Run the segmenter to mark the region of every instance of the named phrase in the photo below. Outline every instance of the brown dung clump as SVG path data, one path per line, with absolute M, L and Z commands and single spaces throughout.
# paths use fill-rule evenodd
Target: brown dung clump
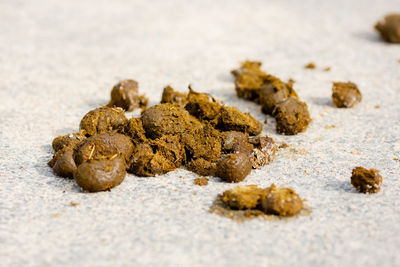
M 113 107 L 119 107 L 127 111 L 132 111 L 138 108 L 142 108 L 145 109 L 149 100 L 143 95 L 139 96 L 138 86 L 138 82 L 134 80 L 127 79 L 120 82 L 114 86 L 111 92 L 111 99 L 108 106 Z
M 244 180 L 247 175 L 251 172 L 252 168 L 252 162 L 246 154 L 242 153 L 234 153 L 225 155 L 218 161 L 217 166 L 217 170 L 216 172 L 217 176 L 227 182 L 239 182 Z
M 380 191 L 380 188 L 383 180 L 381 175 L 380 175 L 378 170 L 374 169 L 367 169 L 361 166 L 357 167 L 352 170 L 351 183 L 359 192 L 364 193 L 376 193 Z
M 211 210 L 212 211 L 231 218 L 250 217 L 250 218 L 265 215 L 275 215 L 281 217 L 288 217 L 296 215 L 303 210 L 303 201 L 293 189 L 289 188 L 278 188 L 273 183 L 270 187 L 264 188 L 260 188 L 256 185 L 237 186 L 230 190 L 226 190 L 223 194 L 218 196 Z
M 250 158 L 252 165 L 253 169 L 259 169 L 263 166 L 267 165 L 275 159 L 275 155 L 278 148 L 273 139 L 265 136 L 249 136 L 244 133 L 234 131 L 222 132 L 222 148 L 223 152 L 228 153 L 241 153 L 245 154 Z
M 57 175 L 64 177 L 74 177 L 77 183 L 84 191 L 93 192 L 106 190 L 118 185 L 123 181 L 126 171 L 142 177 L 149 177 L 164 174 L 182 166 L 202 176 L 217 176 L 228 182 L 240 182 L 250 173 L 252 168 L 259 168 L 273 161 L 277 147 L 271 138 L 257 136 L 261 133 L 262 125 L 248 113 L 243 113 L 235 108 L 228 107 L 208 94 L 196 92 L 189 87 L 189 94 L 178 93 L 168 85 L 164 90 L 161 103 L 144 110 L 139 118 L 126 119 L 123 108 L 109 107 L 117 105 L 129 110 L 138 107 L 133 100 L 137 98 L 137 81 L 125 80 L 116 85 L 111 92 L 112 100 L 110 106 L 100 107 L 87 113 L 80 122 L 80 132 L 55 138 L 52 144 L 55 154 L 49 164 Z
M 147 143 L 141 143 L 136 146 L 133 153 L 131 158 L 128 163 L 128 171 L 138 176 L 149 177 L 166 173 L 175 169 L 176 168 L 172 162 L 163 157 L 162 153 L 154 153 L 153 149 L 151 145 Z
M 293 189 L 289 188 L 279 188 L 272 184 L 268 189 L 267 187 L 261 196 L 261 208 L 265 213 L 270 214 L 274 214 L 280 216 L 292 216 L 297 214 L 303 207 L 303 202 L 297 193 Z
M 290 83 L 285 83 L 275 76 L 269 75 L 261 89 L 260 102 L 262 107 L 262 111 L 266 114 L 272 115 L 273 111 L 277 105 L 279 103 L 285 100 L 290 97 L 298 98 L 297 94 Z
M 97 192 L 106 190 L 116 186 L 120 184 L 124 180 L 126 173 L 126 164 L 124 159 L 120 157 L 117 154 L 109 158 L 107 158 L 96 160 L 90 160 L 86 161 L 79 165 L 77 169 L 74 173 L 74 178 L 76 182 L 84 191 L 93 192 Z
M 305 103 L 300 101 L 296 92 L 293 88 L 293 81 L 286 83 L 274 76 L 266 73 L 261 70 L 261 62 L 245 61 L 240 68 L 232 71 L 235 78 L 235 85 L 237 96 L 254 102 L 261 105 L 264 113 L 274 116 L 277 121 L 277 132 L 283 134 L 288 134 L 292 135 L 305 131 L 311 121 L 308 107 Z M 308 68 L 316 67 L 314 65 L 310 65 L 309 63 Z M 297 115 L 293 117 L 291 113 Z M 293 105 L 293 107 L 287 106 L 289 105 Z M 294 111 L 292 112 L 284 112 L 286 111 Z
M 273 161 L 274 161 L 276 153 L 278 149 L 277 145 L 275 143 L 272 138 L 268 137 L 259 136 L 255 136 L 253 137 L 249 137 L 248 142 L 254 146 L 254 148 L 250 153 L 249 155 L 252 162 L 252 167 L 255 169 L 260 169 L 261 167 L 266 165 Z
M 289 135 L 294 135 L 305 131 L 311 121 L 310 115 L 308 109 L 307 104 L 298 100 L 297 98 L 293 97 L 289 97 L 283 101 L 278 104 L 275 108 L 273 114 L 276 120 L 277 124 L 276 128 L 277 132 L 282 134 Z
M 87 138 L 79 133 L 73 133 L 68 135 L 60 136 L 56 137 L 52 142 L 52 146 L 55 152 L 52 159 L 48 163 L 49 166 L 53 168 L 54 171 L 58 176 L 72 178 L 75 171 L 76 170 L 76 166 L 73 154 L 74 154 L 74 149 L 83 141 Z
M 177 104 L 182 107 L 183 107 L 186 105 L 187 101 L 187 94 L 181 93 L 176 91 L 169 85 L 165 87 L 163 91 L 162 96 L 160 103 L 173 103 Z
M 74 156 L 75 161 L 78 165 L 88 160 L 95 159 L 101 159 L 106 158 L 112 156 L 116 154 L 122 156 L 125 160 L 129 159 L 132 153 L 133 149 L 133 145 L 129 137 L 125 136 L 125 135 L 113 132 L 107 132 L 105 133 L 99 134 L 86 139 L 82 141 L 79 145 L 75 147 Z
M 49 164 L 53 169 L 55 174 L 56 174 L 61 177 L 65 177 L 72 178 L 75 171 L 77 167 L 76 166 L 73 156 L 73 150 L 71 147 L 67 146 L 60 149 L 59 149 L 53 157 L 53 158 L 49 163 Z
M 262 189 L 255 185 L 249 185 L 245 186 L 237 186 L 230 190 L 226 190 L 222 195 L 222 201 L 228 204 L 230 208 L 235 209 L 243 210 L 244 209 L 255 209 L 260 203 L 262 193 Z
M 357 104 L 362 100 L 362 96 L 356 84 L 352 82 L 333 82 L 332 93 L 332 97 L 334 105 L 339 108 L 351 108 Z
M 387 15 L 375 25 L 375 29 L 379 32 L 383 40 L 387 42 L 394 43 L 400 43 L 400 13 L 395 13 L 393 14 L 389 14 Z
M 205 124 L 202 128 L 191 131 L 189 130 L 182 134 L 182 141 L 185 146 L 187 155 L 189 159 L 195 159 L 202 158 L 209 161 L 214 162 L 220 158 L 221 154 L 221 135 L 219 131 L 214 128 L 209 124 Z
M 220 112 L 223 107 L 218 101 L 209 94 L 196 92 L 189 86 L 189 93 L 187 97 L 187 102 L 185 108 L 191 115 L 195 117 L 202 122 L 208 122 L 214 126 L 218 123 L 218 120 L 220 116 Z
M 254 118 L 248 113 L 243 113 L 234 107 L 222 107 L 220 110 L 220 119 L 217 128 L 223 131 L 237 131 L 247 133 L 251 135 L 257 135 L 261 133 L 262 129 L 262 124 Z
M 120 108 L 113 108 L 103 106 L 105 107 L 100 107 L 93 110 L 87 113 L 83 118 L 80 123 L 80 132 L 87 136 L 92 136 L 98 134 L 105 133 L 114 130 L 121 130 L 125 125 L 128 119 L 125 117 L 124 110 Z
M 224 153 L 250 153 L 254 148 L 254 146 L 248 142 L 248 138 L 249 138 L 248 134 L 236 131 L 227 131 L 221 133 L 222 143 L 222 149 Z
M 142 119 L 138 118 L 131 118 L 125 126 L 123 132 L 123 133 L 131 138 L 132 142 L 136 143 L 141 142 L 145 142 L 147 139 L 145 131 L 143 127 Z
M 236 92 L 238 97 L 242 98 L 258 103 L 260 102 L 260 96 L 261 88 L 264 82 L 264 80 L 267 74 L 261 70 L 262 63 L 257 61 L 244 61 L 239 69 L 232 70 L 231 72 L 235 77 L 235 86 Z
M 188 131 L 196 129 L 201 129 L 202 125 L 197 119 L 190 115 L 188 111 L 177 105 L 168 103 L 164 103 L 153 106 L 149 108 L 142 114 L 141 118 L 144 130 L 149 138 L 158 138 L 164 135 L 176 135 L 182 134 Z
M 83 140 L 87 137 L 84 136 L 80 134 L 82 133 L 71 133 L 73 134 L 68 134 L 63 136 L 59 136 L 54 139 L 52 143 L 52 149 L 53 147 L 54 151 L 57 151 L 63 148 L 64 147 L 68 147 L 66 146 L 73 148 Z

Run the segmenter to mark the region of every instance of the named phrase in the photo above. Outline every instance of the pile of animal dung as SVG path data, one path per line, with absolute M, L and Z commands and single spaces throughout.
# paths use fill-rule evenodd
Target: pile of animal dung
M 125 179 L 126 172 L 145 177 L 160 175 L 174 170 L 183 166 L 201 176 L 216 176 L 227 182 L 240 182 L 254 169 L 260 168 L 274 160 L 277 147 L 274 141 L 266 136 L 260 136 L 263 125 L 249 114 L 241 112 L 236 108 L 226 106 L 208 94 L 196 92 L 189 87 L 189 93 L 181 93 L 168 86 L 163 91 L 161 103 L 145 109 L 147 102 L 146 97 L 138 95 L 138 83 L 132 80 L 126 80 L 117 84 L 111 91 L 111 100 L 109 104 L 90 111 L 82 118 L 78 132 L 55 138 L 52 144 L 55 153 L 49 164 L 57 175 L 64 177 L 73 177 L 78 185 L 85 191 L 94 192 L 106 190 L 118 185 Z M 142 107 L 142 116 L 128 119 L 124 113 Z

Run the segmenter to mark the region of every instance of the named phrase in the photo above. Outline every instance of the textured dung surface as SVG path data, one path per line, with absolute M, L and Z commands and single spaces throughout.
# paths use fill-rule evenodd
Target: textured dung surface
M 400 158 L 400 63 L 400 46 L 382 42 L 372 27 L 386 12 L 399 11 L 399 0 L 269 1 L 200 1 L 190 4 L 186 1 L 58 1 L 2 0 L 0 6 L 0 265 L 8 266 L 35 265 L 92 265 L 235 266 L 278 265 L 381 266 L 400 266 L 400 197 L 400 162 L 392 158 Z M 80 119 L 90 110 L 108 102 L 111 87 L 125 77 L 139 81 L 139 92 L 148 94 L 152 106 L 160 100 L 163 87 L 168 84 L 181 91 L 191 82 L 194 89 L 210 93 L 227 104 L 248 112 L 261 121 L 268 120 L 262 132 L 270 135 L 280 144 L 284 142 L 291 145 L 277 153 L 275 162 L 259 170 L 254 170 L 241 185 L 254 184 L 265 187 L 273 183 L 294 188 L 313 210 L 310 215 L 288 220 L 268 220 L 256 219 L 241 223 L 207 212 L 216 195 L 235 186 L 211 177 L 208 186 L 200 187 L 192 184 L 198 176 L 184 170 L 178 170 L 156 178 L 138 178 L 129 174 L 123 183 L 109 192 L 83 194 L 72 180 L 56 177 L 46 163 L 51 157 L 51 142 L 55 136 L 77 131 Z M 230 70 L 239 67 L 239 62 L 247 58 L 264 61 L 263 69 L 285 81 L 290 77 L 296 81 L 294 87 L 301 99 L 307 103 L 313 120 L 306 132 L 295 136 L 276 135 L 274 119 L 261 113 L 259 106 L 236 97 Z M 334 109 L 331 98 L 331 81 L 355 81 L 364 96 L 362 102 L 352 109 Z M 351 170 L 356 166 L 379 169 L 383 179 L 381 193 L 370 195 L 357 193 L 350 183 Z M 318 68 L 312 70 L 304 69 L 304 65 L 312 60 Z M 80 205 L 71 207 L 71 201 Z M 331 71 L 322 71 L 329 66 Z

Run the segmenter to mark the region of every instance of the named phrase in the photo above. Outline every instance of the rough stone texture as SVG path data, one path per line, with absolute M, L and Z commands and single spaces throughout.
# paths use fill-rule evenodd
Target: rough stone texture
M 399 0 L 322 1 L 318 0 L 292 1 L 287 0 L 215 1 L 207 0 L 195 2 L 165 1 L 49 1 L 2 0 L 0 5 L 0 263 L 5 266 L 39 265 L 100 266 L 120 265 L 153 266 L 257 266 L 262 262 L 270 266 L 400 266 L 400 197 L 400 163 L 392 158 L 400 158 L 400 75 L 400 46 L 384 43 L 373 28 L 374 24 L 387 13 L 399 10 Z M 109 102 L 110 87 L 124 78 L 136 79 L 154 106 L 161 98 L 162 90 L 167 84 L 184 93 L 190 82 L 197 90 L 210 93 L 227 104 L 249 112 L 260 121 L 268 120 L 262 131 L 275 139 L 278 145 L 284 142 L 290 146 L 280 150 L 272 164 L 251 173 L 240 185 L 253 184 L 266 187 L 273 183 L 294 188 L 313 210 L 310 215 L 283 221 L 255 219 L 241 223 L 207 212 L 216 195 L 235 186 L 211 177 L 206 187 L 193 186 L 193 180 L 199 176 L 181 169 L 155 178 L 137 178 L 129 173 L 124 182 L 110 192 L 83 194 L 73 180 L 56 177 L 47 163 L 51 157 L 51 143 L 54 137 L 77 131 L 80 119 L 90 110 Z M 313 121 L 307 131 L 295 136 L 276 135 L 274 119 L 261 113 L 260 106 L 236 97 L 231 71 L 247 58 L 264 62 L 263 69 L 285 81 L 291 77 L 296 81 L 294 87 L 302 101 L 308 103 Z M 352 109 L 335 109 L 331 99 L 331 81 L 352 80 L 362 89 L 363 101 Z M 379 169 L 384 179 L 381 192 L 372 195 L 358 194 L 349 182 L 353 166 Z M 330 66 L 332 71 L 308 70 L 302 67 L 311 61 L 322 67 Z M 71 201 L 81 205 L 70 206 Z

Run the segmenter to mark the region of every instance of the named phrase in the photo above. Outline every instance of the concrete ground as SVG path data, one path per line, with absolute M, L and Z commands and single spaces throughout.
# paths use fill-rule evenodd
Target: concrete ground
M 400 266 L 400 160 L 400 45 L 386 44 L 380 40 L 372 25 L 385 14 L 400 10 L 400 0 L 375 0 L 227 1 L 101 1 L 2 0 L 0 4 L 0 266 L 342 266 Z M 261 170 L 253 171 L 242 184 L 268 186 L 272 183 L 293 187 L 312 208 L 312 214 L 288 220 L 252 220 L 241 223 L 207 212 L 216 195 L 234 186 L 212 177 L 206 187 L 192 185 L 196 175 L 184 170 L 179 170 L 154 178 L 139 178 L 129 174 L 123 183 L 109 192 L 84 194 L 72 180 L 56 177 L 46 163 L 51 157 L 51 141 L 57 135 L 77 131 L 80 120 L 86 112 L 109 101 L 110 87 L 124 77 L 136 79 L 140 84 L 140 91 L 149 95 L 152 106 L 160 100 L 162 89 L 167 83 L 184 92 L 190 82 L 196 90 L 211 93 L 227 104 L 249 112 L 261 121 L 268 120 L 263 130 L 280 144 L 286 141 L 290 146 L 278 153 L 276 161 Z M 262 114 L 258 105 L 236 98 L 230 70 L 237 67 L 245 58 L 264 62 L 263 69 L 284 79 L 294 78 L 296 91 L 309 106 L 313 121 L 306 133 L 295 136 L 281 136 L 276 133 L 274 120 Z M 379 169 L 383 177 L 382 191 L 374 196 L 356 193 L 349 180 L 352 168 L 359 165 Z M 331 81 L 349 81 L 357 83 L 363 94 L 363 101 L 353 109 L 335 109 L 331 101 Z M 312 60 L 318 68 L 312 71 L 302 67 Z M 331 67 L 331 72 L 322 71 L 326 67 Z

